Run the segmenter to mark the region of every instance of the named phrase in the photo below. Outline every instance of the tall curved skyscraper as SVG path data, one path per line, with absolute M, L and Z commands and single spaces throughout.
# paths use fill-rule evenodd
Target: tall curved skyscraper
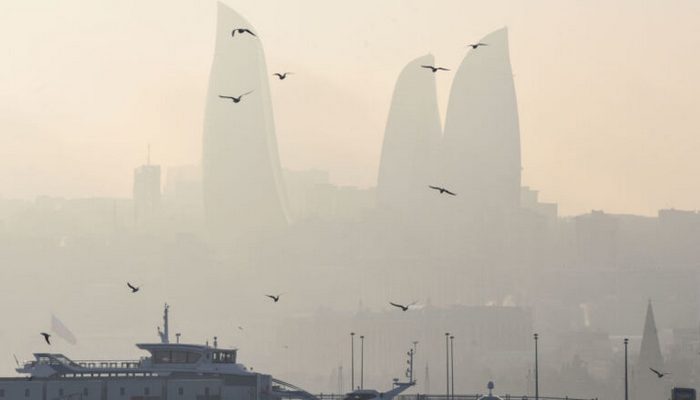
M 377 191 L 377 199 L 380 206 L 401 209 L 410 209 L 418 205 L 425 196 L 430 195 L 427 185 L 431 184 L 430 178 L 434 169 L 432 164 L 441 134 L 441 126 L 436 94 L 435 74 L 420 65 L 434 65 L 434 57 L 428 54 L 412 61 L 404 67 L 396 83 L 386 127 L 379 171 Z
M 203 184 L 204 204 L 208 227 L 214 239 L 225 240 L 242 240 L 261 232 L 279 229 L 287 224 L 284 189 L 273 121 L 267 70 L 260 37 L 243 32 L 231 33 L 235 28 L 246 28 L 257 34 L 254 27 L 238 14 L 219 2 L 215 52 L 212 65 L 206 102 L 203 138 Z M 238 102 L 218 96 L 231 96 L 236 97 L 248 92 Z
M 467 204 L 470 210 L 480 211 L 487 210 L 500 211 L 516 208 L 519 204 L 521 180 L 521 160 L 519 126 L 516 96 L 509 55 L 507 28 L 502 28 L 479 40 L 488 45 L 470 49 L 457 71 L 452 85 L 446 117 L 441 153 L 440 178 L 445 185 L 454 189 L 459 194 L 459 201 Z

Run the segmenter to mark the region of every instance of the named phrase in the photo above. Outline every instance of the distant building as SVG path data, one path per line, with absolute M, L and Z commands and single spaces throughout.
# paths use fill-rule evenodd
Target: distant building
M 661 398 L 665 398 L 666 394 L 670 392 L 670 387 L 668 383 L 657 376 L 651 369 L 653 369 L 661 372 L 665 372 L 664 360 L 661 351 L 659 339 L 655 320 L 651 301 L 649 301 L 647 309 L 639 357 L 635 366 L 635 377 L 637 395 L 636 400 L 656 400 Z
M 134 219 L 137 224 L 141 223 L 146 219 L 151 218 L 159 207 L 161 202 L 161 167 L 158 165 L 152 165 L 148 164 L 136 168 L 134 172 L 133 190 L 134 212 Z
M 194 165 L 183 165 L 181 166 L 174 166 L 166 168 L 166 176 L 163 191 L 163 197 L 167 202 L 178 206 L 178 208 L 183 207 L 201 207 L 202 203 L 202 194 L 201 167 Z
M 434 171 L 435 153 L 441 137 L 441 124 L 437 101 L 435 81 L 435 73 L 421 66 L 434 64 L 434 56 L 426 55 L 414 60 L 404 67 L 396 83 L 386 126 L 379 169 L 377 189 L 377 202 L 380 206 L 414 213 L 430 194 L 427 185 L 446 185 L 449 183 L 436 178 Z
M 593 210 L 591 213 L 575 217 L 577 258 L 579 263 L 588 267 L 602 268 L 603 267 L 614 267 L 617 262 L 617 248 L 619 223 L 616 217 L 601 211 Z
M 700 213 L 693 211 L 689 211 L 670 209 L 666 209 L 658 211 L 658 230 L 659 234 L 658 241 L 660 248 L 660 255 L 667 265 L 680 267 L 697 268 L 700 258 Z
M 244 26 L 255 32 L 254 27 L 236 12 L 219 2 L 215 50 L 210 75 L 204 119 L 202 164 L 204 205 L 208 228 L 212 239 L 226 244 L 246 242 L 272 231 L 277 231 L 287 225 L 286 203 L 276 140 L 266 64 L 260 37 L 247 34 L 232 36 L 231 27 Z M 218 96 L 243 96 L 239 102 Z
M 463 210 L 469 213 L 499 214 L 515 208 L 519 205 L 521 181 L 521 161 L 519 123 L 516 94 L 510 61 L 507 28 L 490 33 L 479 41 L 489 45 L 474 49 L 470 49 L 456 73 L 451 89 L 440 156 L 441 164 L 439 177 L 459 195 L 457 201 L 467 206 Z

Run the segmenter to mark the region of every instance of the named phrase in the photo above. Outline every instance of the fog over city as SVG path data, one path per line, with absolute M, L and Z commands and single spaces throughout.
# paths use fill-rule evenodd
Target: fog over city
M 189 343 L 238 350 L 236 362 L 314 393 L 346 394 L 356 387 L 390 390 L 393 378 L 410 379 L 406 394 L 447 394 L 473 394 L 486 392 L 486 382 L 493 381 L 499 394 L 585 398 L 625 398 L 625 375 L 629 380 L 627 397 L 637 400 L 669 398 L 673 387 L 700 388 L 700 159 L 699 58 L 700 6 L 696 2 L 456 1 L 163 1 L 7 1 L 0 4 L 0 31 L 5 50 L 0 66 L 0 264 L 3 289 L 0 299 L 0 375 L 23 376 L 14 370 L 36 353 L 59 353 L 74 360 L 149 360 L 140 343 Z M 406 355 L 413 349 L 412 373 L 406 378 Z M 169 304 L 169 340 L 162 313 Z

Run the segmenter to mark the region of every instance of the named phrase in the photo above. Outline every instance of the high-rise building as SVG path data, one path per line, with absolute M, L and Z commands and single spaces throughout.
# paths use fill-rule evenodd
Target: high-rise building
M 432 181 L 434 169 L 433 164 L 435 154 L 441 135 L 441 126 L 436 94 L 435 73 L 421 66 L 434 64 L 434 57 L 430 54 L 417 58 L 406 65 L 399 76 L 394 91 L 386 127 L 379 171 L 377 191 L 378 206 L 412 210 L 430 193 L 426 186 L 440 184 Z
M 230 242 L 252 239 L 258 234 L 278 230 L 287 224 L 285 198 L 273 121 L 267 69 L 261 41 L 261 34 L 245 19 L 222 3 L 218 3 L 218 15 L 215 52 L 211 70 L 205 110 L 203 141 L 203 184 L 204 204 L 208 227 L 214 240 Z M 249 29 L 253 35 L 237 29 Z M 230 96 L 234 99 L 219 96 Z
M 521 161 L 519 127 L 517 104 L 509 53 L 507 28 L 502 28 L 479 40 L 488 45 L 470 49 L 457 71 L 451 88 L 440 157 L 441 161 L 440 178 L 459 195 L 459 201 L 469 206 L 464 210 L 477 211 L 491 210 L 500 211 L 516 208 L 519 204 L 521 181 Z
M 136 224 L 142 223 L 145 220 L 151 218 L 159 207 L 161 199 L 161 169 L 159 165 L 152 165 L 150 163 L 140 166 L 134 170 L 133 192 L 134 219 Z

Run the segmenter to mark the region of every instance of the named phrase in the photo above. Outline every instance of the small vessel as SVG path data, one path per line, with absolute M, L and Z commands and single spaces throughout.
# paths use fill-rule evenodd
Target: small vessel
M 405 374 L 408 379 L 408 382 L 400 382 L 398 378 L 394 378 L 392 389 L 385 392 L 380 392 L 374 389 L 369 389 L 359 388 L 347 394 L 344 398 L 344 400 L 391 400 L 403 392 L 416 384 L 416 382 L 413 377 L 413 365 L 414 351 L 412 348 L 407 354 L 409 358 L 407 361 L 408 367 Z
M 287 399 L 316 400 L 315 396 L 300 388 L 274 378 L 270 375 L 254 372 L 237 362 L 237 349 L 219 348 L 216 337 L 212 345 L 180 344 L 178 334 L 176 343 L 170 343 L 168 324 L 169 307 L 166 303 L 163 316 L 163 330 L 157 328 L 161 343 L 145 343 L 135 345 L 150 354 L 138 360 L 72 360 L 62 354 L 50 353 L 34 353 L 35 359 L 18 367 L 15 371 L 27 377 L 0 378 L 0 400 L 60 400 L 64 399 L 97 400 L 269 400 Z

